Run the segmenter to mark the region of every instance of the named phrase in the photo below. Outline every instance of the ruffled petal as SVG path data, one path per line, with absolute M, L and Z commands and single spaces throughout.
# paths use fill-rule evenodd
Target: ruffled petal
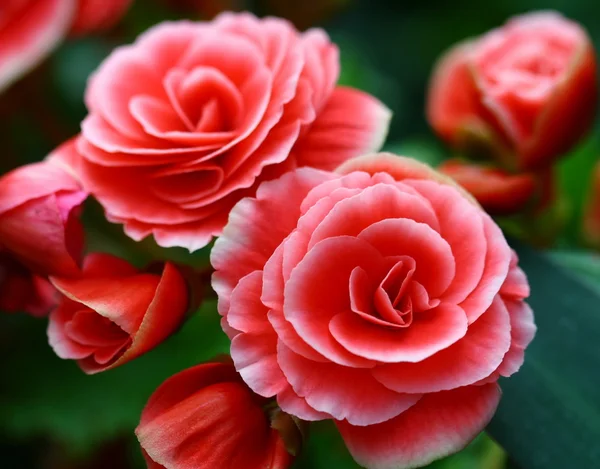
M 483 386 L 471 386 L 454 390 L 426 395 L 412 407 L 397 417 L 377 425 L 363 426 L 354 426 L 345 421 L 336 423 L 341 434 L 351 454 L 360 465 L 373 469 L 411 469 L 424 466 L 433 461 L 461 450 L 482 431 L 494 414 L 501 395 L 500 387 L 496 383 Z

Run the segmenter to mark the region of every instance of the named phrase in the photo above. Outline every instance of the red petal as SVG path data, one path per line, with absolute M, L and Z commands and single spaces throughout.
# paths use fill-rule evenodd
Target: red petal
M 280 243 L 295 227 L 299 216 L 300 204 L 310 189 L 320 183 L 333 177 L 327 173 L 306 168 L 287 174 L 279 179 L 261 184 L 255 198 L 246 198 L 239 202 L 230 213 L 228 223 L 211 252 L 211 263 L 216 270 L 211 284 L 219 296 L 219 311 L 223 316 L 228 311 L 231 292 L 240 279 L 254 270 L 262 270 L 268 259 Z M 280 197 L 280 193 L 286 193 L 286 198 Z M 277 218 L 277 225 L 271 222 Z
M 351 88 L 337 87 L 327 101 L 325 107 L 321 110 L 316 119 L 310 126 L 307 133 L 295 146 L 293 152 L 300 166 L 308 166 L 331 170 L 350 158 L 375 151 L 380 149 L 386 137 L 392 113 L 379 101 L 371 95 Z
M 464 337 L 467 331 L 467 319 L 465 313 L 460 307 L 445 303 L 427 311 L 414 314 L 412 324 L 408 327 L 400 329 L 391 329 L 366 321 L 355 313 L 341 313 L 332 318 L 329 327 L 331 334 L 337 342 L 350 352 L 358 356 L 385 363 L 408 362 L 419 362 L 452 345 Z
M 291 457 L 282 450 L 281 439 L 276 430 L 271 429 L 263 410 L 250 391 L 241 383 L 232 366 L 219 363 L 209 363 L 188 369 L 170 378 L 161 385 L 150 398 L 142 414 L 140 425 L 136 428 L 136 434 L 143 449 L 154 463 L 170 468 L 212 469 L 216 468 L 231 469 L 245 468 L 252 469 L 274 468 L 282 469 L 291 465 Z
M 415 404 L 420 398 L 421 394 L 402 394 L 394 392 L 386 388 L 373 378 L 369 370 L 350 368 L 332 363 L 321 363 L 308 360 L 292 351 L 280 342 L 278 348 L 278 361 L 284 373 L 295 393 L 304 398 L 309 406 L 336 419 L 346 419 L 356 425 L 370 425 L 384 421 L 396 416 Z
M 358 266 L 363 268 L 367 273 L 382 277 L 383 258 L 370 244 L 359 239 L 347 236 L 323 240 L 317 244 L 294 269 L 285 287 L 284 317 L 289 321 L 302 339 L 322 355 L 337 363 L 353 367 L 373 367 L 373 362 L 349 352 L 332 337 L 329 328 L 329 322 L 337 313 L 350 312 L 349 278 L 353 269 Z
M 360 465 L 373 469 L 411 469 L 424 466 L 433 461 L 459 451 L 481 432 L 493 416 L 499 401 L 501 392 L 497 384 L 490 384 L 483 386 L 471 386 L 450 391 L 425 395 L 417 404 L 398 416 L 381 424 L 368 426 L 354 426 L 346 422 L 337 422 L 337 426 L 353 457 Z
M 470 124 L 485 125 L 481 117 L 481 110 L 480 97 L 469 66 L 469 55 L 473 46 L 472 42 L 462 42 L 450 49 L 436 65 L 429 87 L 429 93 L 427 99 L 427 117 L 430 124 L 441 137 L 450 142 L 455 142 L 462 128 Z
M 4 89 L 43 59 L 64 37 L 70 25 L 75 8 L 75 0 L 48 0 L 41 2 L 28 2 L 23 6 L 24 11 L 17 11 L 14 18 L 8 18 L 8 22 L 2 25 L 2 30 L 0 36 L 0 90 Z
M 475 323 L 470 326 L 465 336 L 449 347 L 417 363 L 401 363 L 378 366 L 373 371 L 374 377 L 387 387 L 397 392 L 414 393 L 424 392 L 429 393 L 453 389 L 475 383 L 493 373 L 500 365 L 509 349 L 511 341 L 511 326 L 508 312 L 501 299 L 497 298 L 489 309 Z M 414 322 L 411 327 L 419 327 Z

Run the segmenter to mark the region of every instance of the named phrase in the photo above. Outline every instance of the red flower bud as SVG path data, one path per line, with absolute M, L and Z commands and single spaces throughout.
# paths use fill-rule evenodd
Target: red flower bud
M 511 20 L 504 26 L 473 40 L 454 47 L 442 58 L 433 75 L 428 99 L 427 112 L 430 123 L 437 133 L 451 144 L 467 152 L 484 150 L 490 152 L 500 161 L 511 169 L 528 170 L 546 167 L 569 150 L 587 132 L 595 116 L 597 91 L 595 54 L 590 39 L 581 26 L 555 13 L 542 12 L 525 15 Z
M 268 400 L 253 393 L 244 383 L 231 362 L 211 362 L 190 368 L 167 379 L 151 396 L 142 414 L 140 423 L 136 430 L 136 434 L 143 450 L 149 469 L 284 469 L 290 467 L 293 458 L 286 448 L 286 437 L 280 431 L 295 433 L 299 431 L 297 426 L 282 425 L 281 416 L 288 416 L 277 409 L 273 409 Z
M 51 281 L 63 296 L 57 308 L 51 313 L 48 331 L 49 343 L 60 358 L 76 360 L 85 373 L 92 374 L 118 366 L 149 351 L 170 336 L 182 324 L 188 305 L 187 286 L 182 276 L 172 264 L 166 263 L 161 275 L 139 272 L 125 261 L 110 255 L 97 253 L 86 256 L 81 278 L 51 277 Z
M 485 210 L 492 215 L 506 215 L 516 213 L 531 205 L 532 198 L 536 193 L 539 185 L 535 175 L 531 173 L 517 174 L 513 175 L 499 169 L 458 160 L 448 160 L 438 167 L 441 172 L 451 177 L 476 198 Z
M 9 251 L 36 273 L 42 275 L 59 275 L 63 276 L 76 275 L 79 271 L 79 263 L 83 246 L 83 231 L 77 216 L 79 207 L 88 195 L 80 189 L 79 183 L 54 161 L 48 161 L 20 167 L 0 178 L 0 246 Z M 64 151 L 63 146 L 57 152 Z
M 7 251 L 0 250 L 0 311 L 5 312 L 26 312 L 34 316 L 43 316 L 47 314 L 56 303 L 56 291 L 46 279 L 34 274 Z

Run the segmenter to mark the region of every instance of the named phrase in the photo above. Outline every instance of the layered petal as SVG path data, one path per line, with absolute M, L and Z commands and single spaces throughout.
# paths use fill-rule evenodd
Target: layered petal
M 391 118 L 391 112 L 379 101 L 370 95 L 351 88 L 337 87 L 313 123 L 294 149 L 294 155 L 300 166 L 312 166 L 328 170 L 332 170 L 350 158 L 379 150 L 385 141 Z
M 233 367 L 226 363 L 207 363 L 183 371 L 166 380 L 150 398 L 143 412 L 136 434 L 146 456 L 152 463 L 169 469 L 206 468 L 221 467 L 225 469 L 244 467 L 251 469 L 285 469 L 291 464 L 292 458 L 287 452 L 279 433 L 271 427 L 259 401 L 240 380 Z
M 421 394 L 404 394 L 393 392 L 374 379 L 369 370 L 337 366 L 333 363 L 319 363 L 308 360 L 292 351 L 280 342 L 278 349 L 278 361 L 284 374 L 295 393 L 304 398 L 309 406 L 318 411 L 326 414 L 332 418 L 339 420 L 345 419 L 355 425 L 371 425 L 382 422 L 398 415 L 412 406 L 421 398 Z
M 345 421 L 335 422 L 351 454 L 358 463 L 371 469 L 410 469 L 424 466 L 433 461 L 461 450 L 487 425 L 496 410 L 501 394 L 499 386 L 495 383 L 482 386 L 470 386 L 450 391 L 428 394 L 423 397 L 412 407 L 395 418 L 377 425 L 364 426 L 354 426 Z
M 181 325 L 188 307 L 188 290 L 184 278 L 172 264 L 166 264 L 161 275 L 138 272 L 125 262 L 112 256 L 103 254 L 91 254 L 86 259 L 82 275 L 76 278 L 60 277 L 51 277 L 51 282 L 63 296 L 56 310 L 51 313 L 48 334 L 50 345 L 61 358 L 77 359 L 82 369 L 89 375 L 121 365 L 152 349 L 167 338 Z
M 77 218 L 80 206 L 87 196 L 76 181 L 60 166 L 50 161 L 30 165 L 19 168 L 5 175 L 0 181 L 0 244 L 10 251 L 36 272 L 43 275 L 76 275 L 79 271 L 79 265 L 83 247 L 83 230 Z
M 152 28 L 131 45 L 121 47 L 108 57 L 91 79 L 85 96 L 89 114 L 82 124 L 82 135 L 77 146 L 83 157 L 76 171 L 86 187 L 104 207 L 109 220 L 123 224 L 127 235 L 138 240 L 150 235 L 163 247 L 181 246 L 193 250 L 203 247 L 223 231 L 230 209 L 241 199 L 255 194 L 259 184 L 300 165 L 330 170 L 344 159 L 381 144 L 387 125 L 382 116 L 382 105 L 366 95 L 349 89 L 334 90 L 339 72 L 339 60 L 337 49 L 322 30 L 313 30 L 302 35 L 286 21 L 273 18 L 259 19 L 250 14 L 222 14 L 211 22 L 187 22 L 165 23 Z M 320 156 L 311 158 L 313 144 L 306 137 L 314 134 L 320 148 L 330 145 L 318 135 L 328 128 L 327 135 L 335 130 L 345 143 L 336 151 L 322 151 Z M 354 108 L 354 115 L 339 111 L 340 104 Z M 358 131 L 354 131 L 357 114 L 363 119 Z M 227 307 L 225 298 L 218 307 L 223 315 Z M 303 140 L 309 143 L 305 151 L 298 149 Z

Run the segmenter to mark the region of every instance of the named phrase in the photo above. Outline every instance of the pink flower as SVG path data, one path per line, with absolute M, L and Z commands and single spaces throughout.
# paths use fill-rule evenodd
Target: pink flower
M 61 154 L 68 151 L 68 144 L 56 150 L 50 160 L 20 167 L 0 178 L 0 247 L 9 252 L 36 273 L 40 275 L 51 275 L 72 276 L 78 274 L 84 240 L 83 230 L 78 218 L 79 208 L 87 195 L 73 177 L 61 167 L 56 158 Z
M 87 34 L 108 29 L 118 22 L 125 13 L 131 4 L 133 0 L 77 0 L 77 10 L 70 31 L 71 35 L 78 35 Z
M 505 164 L 513 169 L 531 169 L 545 167 L 564 154 L 587 132 L 595 116 L 597 91 L 595 55 L 591 41 L 581 26 L 553 12 L 540 12 L 521 16 L 513 19 L 500 29 L 494 30 L 474 40 L 458 44 L 444 56 L 434 72 L 430 88 L 427 110 L 429 122 L 440 136 L 455 146 L 469 150 L 487 147 Z
M 265 397 L 275 396 L 282 410 L 306 420 L 334 419 L 351 453 L 360 465 L 377 469 L 418 467 L 462 448 L 481 431 L 493 415 L 501 395 L 496 379 L 515 373 L 523 362 L 524 350 L 535 333 L 532 312 L 523 300 L 530 293 L 527 280 L 497 225 L 472 199 L 449 179 L 417 161 L 388 154 L 382 154 L 351 159 L 334 173 L 302 168 L 260 186 L 255 197 L 241 200 L 232 211 L 229 222 L 212 250 L 211 261 L 216 270 L 213 280 L 225 329 L 232 339 L 231 354 L 239 373 L 253 391 Z
M 84 372 L 92 374 L 119 366 L 149 351 L 165 340 L 182 324 L 188 305 L 188 294 L 185 280 L 175 267 L 168 262 L 160 274 L 139 272 L 125 261 L 107 254 L 94 253 L 86 256 L 81 277 L 50 277 L 52 284 L 62 295 L 58 306 L 50 315 L 48 331 L 49 343 L 59 357 L 66 359 L 75 359 Z
M 143 35 L 132 45 L 119 48 L 100 67 L 91 80 L 86 95 L 89 114 L 82 124 L 82 134 L 78 148 L 82 156 L 78 171 L 84 183 L 104 207 L 108 218 L 123 225 L 127 234 L 137 241 L 151 234 L 161 246 L 183 246 L 193 250 L 202 247 L 221 232 L 231 208 L 244 195 L 252 194 L 261 180 L 272 178 L 291 168 L 306 165 L 330 170 L 350 157 L 380 147 L 386 133 L 390 113 L 378 100 L 357 90 L 335 86 L 339 72 L 338 51 L 322 30 L 313 30 L 300 34 L 287 22 L 272 18 L 260 20 L 249 14 L 223 14 L 211 22 L 181 22 L 160 24 Z
M 75 0 L 2 0 L 0 7 L 0 92 L 36 65 L 51 52 L 56 45 L 61 42 L 70 27 L 76 6 Z
M 253 393 L 240 378 L 231 363 L 212 362 L 189 368 L 167 379 L 151 396 L 143 412 L 136 432 L 150 469 L 183 469 L 187 468 L 202 469 L 285 469 L 291 466 L 293 457 L 287 452 L 282 436 L 277 429 L 277 420 L 290 417 L 282 413 L 266 410 L 268 401 Z

